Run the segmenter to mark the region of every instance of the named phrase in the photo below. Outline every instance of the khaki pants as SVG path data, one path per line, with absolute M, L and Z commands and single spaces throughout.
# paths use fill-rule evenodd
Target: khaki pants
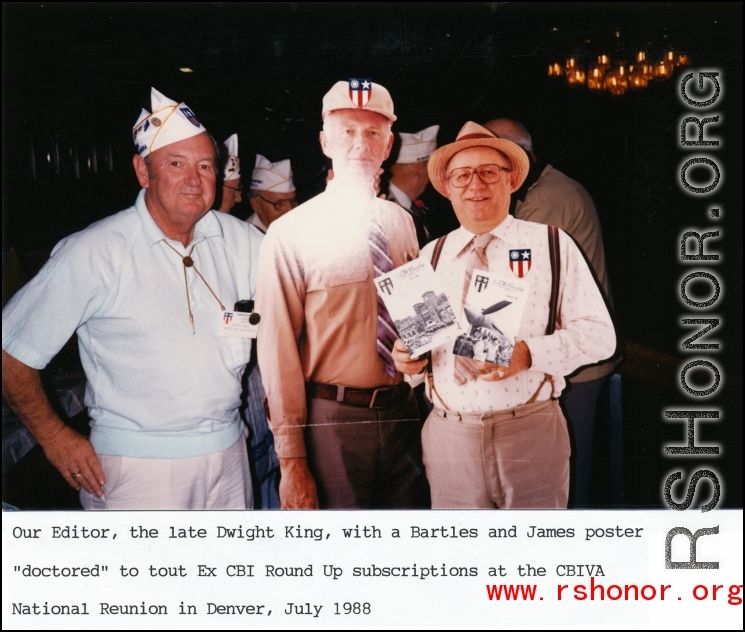
M 433 508 L 504 508 L 527 509 L 566 508 L 568 499 L 570 443 L 565 419 L 556 400 L 546 400 L 508 410 L 482 414 L 462 414 L 435 408 L 429 415 L 422 431 L 423 460 L 430 485 Z

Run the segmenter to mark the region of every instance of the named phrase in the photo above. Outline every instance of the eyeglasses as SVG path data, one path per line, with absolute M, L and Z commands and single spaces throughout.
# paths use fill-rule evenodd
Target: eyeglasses
M 243 186 L 242 184 L 237 186 L 238 187 L 233 187 L 226 184 L 223 184 L 224 188 L 227 188 L 235 191 L 239 194 L 241 194 L 243 190 Z
M 482 182 L 486 184 L 493 184 L 499 182 L 502 170 L 508 173 L 513 169 L 503 167 L 495 164 L 486 164 L 474 169 L 469 167 L 458 168 L 451 171 L 447 178 L 451 185 L 456 188 L 464 188 L 470 184 L 474 174 L 477 173 Z
M 256 193 L 255 197 L 261 198 L 265 202 L 273 206 L 277 212 L 282 213 L 286 212 L 298 206 L 298 202 L 297 198 L 286 199 L 282 199 L 275 202 L 271 202 L 262 196 Z

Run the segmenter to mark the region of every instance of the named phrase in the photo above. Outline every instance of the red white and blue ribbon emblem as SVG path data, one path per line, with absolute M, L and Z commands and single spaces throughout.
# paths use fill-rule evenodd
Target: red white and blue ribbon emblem
M 191 109 L 186 106 L 182 106 L 184 107 L 180 107 L 180 110 L 185 117 L 196 127 L 200 127 L 200 123 Z
M 509 264 L 512 271 L 518 278 L 522 278 L 527 274 L 530 269 L 532 264 L 531 255 L 531 249 L 521 249 L 519 250 L 509 250 Z
M 371 96 L 372 82 L 370 78 L 349 78 L 349 96 L 356 107 L 362 108 L 367 104 Z

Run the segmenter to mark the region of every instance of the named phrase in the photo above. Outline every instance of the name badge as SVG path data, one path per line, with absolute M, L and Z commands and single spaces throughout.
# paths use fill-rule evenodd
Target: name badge
M 225 337 L 250 338 L 256 338 L 260 319 L 260 314 L 253 312 L 224 311 L 218 332 L 218 336 Z

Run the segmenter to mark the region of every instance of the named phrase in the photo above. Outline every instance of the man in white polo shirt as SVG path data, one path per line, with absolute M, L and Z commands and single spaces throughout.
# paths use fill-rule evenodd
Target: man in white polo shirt
M 250 356 L 251 339 L 225 336 L 224 320 L 238 301 L 253 299 L 255 270 L 258 263 L 259 237 L 244 223 L 228 215 L 210 211 L 215 195 L 217 146 L 188 106 L 171 100 L 152 89 L 152 113 L 143 110 L 132 132 L 137 150 L 133 163 L 142 190 L 133 206 L 61 241 L 40 273 L 11 299 L 3 312 L 3 395 L 68 483 L 79 491 L 85 509 L 212 509 L 251 508 L 252 496 L 244 426 L 240 418 L 241 375 Z M 42 390 L 37 371 L 45 366 L 75 331 L 78 336 L 82 363 L 88 380 L 85 400 L 91 419 L 90 442 L 66 425 L 53 412 Z

